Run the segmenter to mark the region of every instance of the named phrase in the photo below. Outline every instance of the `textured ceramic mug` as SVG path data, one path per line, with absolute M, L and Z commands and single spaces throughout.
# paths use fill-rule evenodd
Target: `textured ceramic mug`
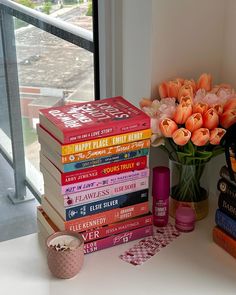
M 48 266 L 50 270 L 53 275 L 59 278 L 68 279 L 73 277 L 78 274 L 83 264 L 84 258 L 84 241 L 82 237 L 79 233 L 67 231 L 60 231 L 62 232 L 57 232 L 49 236 L 46 241 L 47 251 L 47 260 Z M 66 237 L 66 236 L 75 241 L 75 246 L 71 248 L 66 250 L 62 250 L 58 249 L 55 245 L 53 246 L 55 240 L 59 245 L 60 238 Z

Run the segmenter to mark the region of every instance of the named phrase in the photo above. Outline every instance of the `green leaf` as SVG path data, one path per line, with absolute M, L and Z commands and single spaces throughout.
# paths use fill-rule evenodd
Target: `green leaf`
M 201 159 L 210 159 L 212 157 L 213 153 L 210 151 L 197 151 L 196 154 L 196 158 Z
M 190 140 L 184 147 L 184 151 L 187 153 L 192 155 L 193 157 L 195 153 L 195 148 L 192 142 Z

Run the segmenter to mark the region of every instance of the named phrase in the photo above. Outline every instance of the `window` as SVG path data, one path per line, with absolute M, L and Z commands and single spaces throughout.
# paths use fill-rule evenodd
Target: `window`
M 1 107 L 0 112 L 0 151 L 15 170 L 15 201 L 22 201 L 25 197 L 25 183 L 38 200 L 43 192 L 43 180 L 39 168 L 39 145 L 37 139 L 36 126 L 38 122 L 38 112 L 41 108 L 71 103 L 79 101 L 99 99 L 98 59 L 97 40 L 97 2 L 82 0 L 45 1 L 21 0 L 17 3 L 10 1 L 0 2 L 1 21 L 0 50 L 0 59 L 1 63 L 0 80 L 1 91 L 0 96 Z M 22 6 L 19 2 L 28 6 Z

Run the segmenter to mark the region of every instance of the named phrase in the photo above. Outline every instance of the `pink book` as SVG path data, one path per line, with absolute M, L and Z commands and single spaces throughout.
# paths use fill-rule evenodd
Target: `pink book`
M 96 240 L 104 238 L 110 236 L 119 234 L 125 232 L 129 231 L 146 226 L 154 224 L 153 223 L 153 217 L 151 213 L 148 213 L 148 214 L 141 216 L 136 217 L 126 220 L 106 225 L 107 226 L 100 227 L 93 229 L 91 229 L 81 233 L 86 244 L 87 243 Z
M 143 238 L 149 236 L 153 235 L 153 228 L 152 224 L 147 226 L 143 227 L 129 231 L 118 234 L 105 238 L 91 242 L 85 243 L 84 248 L 84 253 L 87 254 L 107 248 L 122 244 L 127 243 L 131 241 Z
M 117 162 L 110 164 L 106 164 L 99 166 L 93 167 L 71 172 L 63 173 L 49 160 L 40 152 L 40 166 L 43 166 L 54 178 L 59 184 L 64 185 L 73 184 L 84 181 L 106 176 L 114 175 L 135 170 L 141 170 L 147 168 L 147 156 L 144 156 L 129 160 Z
M 109 98 L 96 101 L 77 103 L 75 104 L 49 108 L 40 110 L 39 117 L 40 124 L 53 135 L 62 143 L 70 143 L 83 141 L 115 135 L 139 130 L 150 129 L 150 117 L 141 110 L 136 107 L 120 96 L 118 97 Z

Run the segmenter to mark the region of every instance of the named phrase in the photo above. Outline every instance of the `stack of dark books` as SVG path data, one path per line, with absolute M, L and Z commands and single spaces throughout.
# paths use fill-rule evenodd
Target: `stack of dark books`
M 227 166 L 223 166 L 220 171 L 220 178 L 218 182 L 217 187 L 220 192 L 218 202 L 218 209 L 216 210 L 215 219 L 216 225 L 213 230 L 213 238 L 214 242 L 227 251 L 231 255 L 236 258 L 236 180 L 236 172 L 231 172 Z

